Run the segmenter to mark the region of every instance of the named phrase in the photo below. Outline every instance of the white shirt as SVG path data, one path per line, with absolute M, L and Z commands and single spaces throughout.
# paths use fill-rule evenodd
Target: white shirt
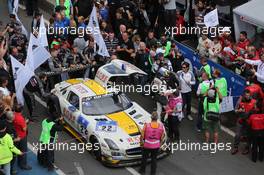
M 171 0 L 167 3 L 166 3 L 163 5 L 165 10 L 175 10 L 176 8 L 176 0 Z
M 177 74 L 181 90 L 180 89 L 181 93 L 187 93 L 192 91 L 191 85 L 195 85 L 195 78 L 193 73 L 189 71 L 186 73 L 181 70 L 182 71 L 178 71 Z
M 0 87 L 0 92 L 1 90 L 4 96 L 9 96 L 10 95 L 10 91 L 6 88 Z
M 258 81 L 263 84 L 264 82 L 264 62 L 260 60 L 253 60 L 245 59 L 245 62 L 251 65 L 256 65 L 257 67 L 257 72 L 255 74 L 257 78 Z
M 202 83 L 210 84 L 209 85 L 209 87 L 211 82 L 212 86 L 214 84 L 213 81 L 207 80 L 203 81 L 203 82 L 199 84 L 197 91 L 197 94 L 198 96 L 201 95 Z

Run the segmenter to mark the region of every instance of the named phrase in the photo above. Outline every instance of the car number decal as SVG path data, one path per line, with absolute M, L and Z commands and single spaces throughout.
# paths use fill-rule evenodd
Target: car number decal
M 113 121 L 98 121 L 96 125 L 96 131 L 107 132 L 116 132 L 117 130 L 117 122 Z

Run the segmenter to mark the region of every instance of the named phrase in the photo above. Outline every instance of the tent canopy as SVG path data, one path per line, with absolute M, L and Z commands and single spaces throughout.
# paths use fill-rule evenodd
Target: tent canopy
M 264 29 L 264 12 L 263 14 L 264 9 L 264 5 L 263 0 L 252 0 L 248 2 L 234 9 L 233 8 L 234 17 L 233 15 L 234 20 L 234 24 L 236 37 L 237 39 L 239 36 L 240 31 L 247 31 L 249 36 L 250 37 L 254 36 L 255 32 L 255 28 L 254 26 L 260 27 L 260 28 Z

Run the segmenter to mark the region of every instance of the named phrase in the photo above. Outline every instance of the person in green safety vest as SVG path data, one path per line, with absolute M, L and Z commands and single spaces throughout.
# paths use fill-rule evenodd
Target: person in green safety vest
M 40 141 L 40 147 L 38 151 L 38 160 L 39 164 L 43 166 L 43 167 L 47 167 L 49 171 L 52 171 L 54 168 L 54 164 L 53 166 L 54 160 L 54 146 L 52 146 L 56 143 L 57 137 L 57 133 L 58 131 L 62 131 L 63 128 L 62 123 L 63 118 L 58 116 L 60 115 L 56 112 L 54 112 L 47 118 L 42 121 L 42 129 L 39 141 Z
M 196 91 L 198 98 L 198 115 L 197 119 L 196 128 L 198 132 L 201 132 L 202 128 L 203 118 L 202 120 L 203 112 L 203 105 L 204 97 L 208 89 L 209 89 L 213 82 L 212 83 L 209 79 L 209 75 L 205 72 L 203 72 L 201 76 L 202 81 L 198 86 L 197 93 Z
M 223 77 L 221 77 L 221 73 L 220 70 L 216 69 L 214 70 L 212 75 L 214 79 L 213 79 L 215 86 L 216 87 L 218 88 L 222 96 L 225 97 L 229 94 L 227 94 L 228 92 L 227 82 L 226 79 Z
M 210 89 L 206 92 L 206 95 L 204 99 L 203 106 L 204 110 L 203 121 L 203 127 L 205 130 L 205 139 L 208 144 L 210 139 L 210 134 L 213 134 L 214 139 L 214 143 L 218 143 L 218 135 L 220 128 L 220 120 L 216 121 L 209 120 L 207 116 L 207 114 L 210 110 L 210 112 L 219 113 L 220 116 L 220 103 L 222 99 L 222 96 L 218 88 L 211 85 Z
M 58 11 L 63 11 L 64 9 L 65 16 L 70 19 L 70 15 L 74 14 L 73 13 L 73 6 L 71 0 L 56 0 L 56 6 L 55 10 Z
M 10 164 L 13 158 L 13 153 L 18 155 L 22 155 L 25 153 L 23 153 L 18 149 L 15 147 L 11 136 L 10 134 L 6 133 L 6 124 L 4 120 L 1 120 L 0 123 L 0 166 L 3 166 L 4 170 L 4 174 L 6 175 L 10 175 L 11 168 L 11 164 Z
M 207 58 L 205 57 L 200 57 L 200 62 L 202 65 L 202 66 L 198 72 L 198 80 L 201 82 L 202 81 L 201 76 L 203 72 L 206 72 L 208 75 L 210 80 L 212 77 L 211 72 L 211 68 L 209 64 L 207 62 Z

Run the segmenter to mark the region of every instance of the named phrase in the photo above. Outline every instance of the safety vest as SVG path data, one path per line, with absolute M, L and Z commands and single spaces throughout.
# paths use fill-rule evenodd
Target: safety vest
M 251 99 L 250 102 L 243 102 L 241 101 L 239 105 L 239 109 L 240 108 L 246 109 L 245 110 L 246 113 L 251 111 L 254 110 L 256 102 L 256 100 L 255 99 Z
M 0 165 L 6 164 L 10 162 L 13 158 L 13 153 L 17 154 L 21 154 L 20 150 L 19 150 L 14 146 L 12 138 L 9 134 L 5 134 L 5 136 L 1 138 L 0 139 Z
M 40 142 L 43 144 L 49 144 L 50 142 L 51 137 L 50 133 L 52 128 L 55 123 L 53 121 L 51 122 L 47 122 L 47 119 L 45 119 L 44 121 L 43 119 L 42 126 L 42 130 L 40 138 Z M 56 134 L 55 132 L 55 136 L 56 138 Z
M 163 126 L 163 124 L 162 123 L 158 123 L 159 128 L 153 128 L 151 127 L 151 123 L 147 123 L 146 126 L 144 136 L 144 148 L 153 149 L 161 148 L 160 147 L 160 141 L 164 131 Z
M 207 112 L 209 111 L 219 113 L 220 111 L 220 101 L 218 96 L 217 95 L 215 102 L 213 103 L 209 102 L 207 103 L 208 98 L 206 97 L 205 97 L 203 105 L 204 109 L 204 120 L 207 121 L 208 121 L 206 117 L 205 117 Z
M 201 95 L 204 95 L 210 87 L 210 83 L 206 83 L 204 80 L 201 84 Z
M 252 130 L 257 131 L 264 131 L 264 114 L 254 114 L 250 116 L 248 120 L 249 125 L 250 125 Z
M 179 97 L 173 98 L 169 98 L 168 103 L 167 107 L 166 105 L 166 110 L 169 110 L 167 111 L 172 110 L 178 105 L 176 104 L 182 103 L 182 99 L 179 95 Z M 169 115 L 173 113 L 172 112 L 168 112 Z
M 65 0 L 64 5 L 66 9 L 65 10 L 65 16 L 69 18 L 70 20 L 70 9 L 71 5 L 70 0 Z M 60 5 L 59 0 L 56 0 L 56 6 L 59 6 Z
M 227 82 L 225 78 L 223 77 L 219 79 L 215 79 L 215 87 L 218 87 L 219 91 L 223 97 L 226 97 L 227 95 Z
M 171 42 L 169 41 L 167 41 L 165 48 L 165 50 L 164 57 L 168 56 L 170 52 L 171 48 Z
M 202 66 L 200 70 L 202 73 L 202 71 L 206 72 L 209 76 L 208 78 L 211 79 L 212 78 L 211 73 L 211 67 L 207 64 L 203 66 Z

